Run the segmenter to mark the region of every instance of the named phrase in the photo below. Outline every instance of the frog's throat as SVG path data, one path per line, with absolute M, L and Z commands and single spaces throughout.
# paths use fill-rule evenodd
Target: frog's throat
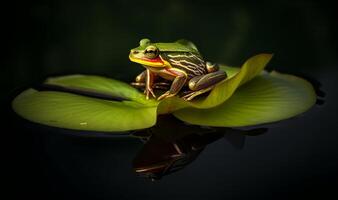
M 165 62 L 159 57 L 153 59 L 141 58 L 136 58 L 132 56 L 129 56 L 129 59 L 133 62 L 135 62 L 145 66 L 156 67 L 162 67 L 166 66 Z

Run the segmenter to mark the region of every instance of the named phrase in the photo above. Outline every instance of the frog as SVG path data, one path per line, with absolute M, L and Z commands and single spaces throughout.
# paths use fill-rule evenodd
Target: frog
M 137 86 L 144 86 L 144 92 L 146 95 L 146 99 L 150 99 L 152 97 L 158 100 L 162 100 L 171 97 L 178 96 L 183 87 L 188 89 L 182 97 L 185 101 L 190 101 L 195 98 L 195 97 L 210 91 L 219 83 L 227 78 L 226 72 L 220 70 L 218 65 L 205 60 L 200 53 L 195 44 L 188 40 L 182 39 L 168 43 L 154 43 L 148 38 L 140 39 L 139 46 L 130 50 L 129 57 L 130 61 L 140 64 L 146 69 L 136 77 L 132 85 Z M 165 85 L 170 84 L 169 89 L 157 98 L 153 89 L 161 85 Z M 155 82 L 160 78 L 167 82 Z

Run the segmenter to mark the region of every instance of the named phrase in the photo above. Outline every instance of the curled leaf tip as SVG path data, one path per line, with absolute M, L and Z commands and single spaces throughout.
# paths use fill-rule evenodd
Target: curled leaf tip
M 310 109 L 316 103 L 316 96 L 314 89 L 310 83 L 303 79 L 292 75 L 284 74 L 274 71 L 270 73 L 266 73 L 258 76 L 248 83 L 239 88 L 228 100 L 216 108 L 204 109 L 187 108 L 174 112 L 174 115 L 181 120 L 193 124 L 223 127 L 236 127 L 256 125 L 274 122 L 293 117 Z
M 178 98 L 174 98 L 166 99 L 160 103 L 159 108 L 159 113 L 162 114 L 170 113 L 183 108 L 190 107 L 201 109 L 206 109 L 211 108 L 217 106 L 221 104 L 231 97 L 238 87 L 244 84 L 252 79 L 258 75 L 263 71 L 267 64 L 272 58 L 272 54 L 259 54 L 250 58 L 244 63 L 240 69 L 233 70 L 233 68 L 223 67 L 221 65 L 221 69 L 231 74 L 228 79 L 219 83 L 209 94 L 207 97 L 191 101 L 188 102 Z

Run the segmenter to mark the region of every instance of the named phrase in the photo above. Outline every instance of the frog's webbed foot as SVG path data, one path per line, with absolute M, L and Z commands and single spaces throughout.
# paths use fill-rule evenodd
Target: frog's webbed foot
M 195 91 L 191 92 L 182 97 L 182 99 L 186 101 L 190 101 L 191 100 L 197 96 L 205 93 L 213 89 L 215 87 L 214 85 L 197 91 Z

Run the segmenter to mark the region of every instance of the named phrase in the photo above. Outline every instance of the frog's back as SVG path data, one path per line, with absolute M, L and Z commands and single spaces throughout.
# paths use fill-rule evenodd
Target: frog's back
M 197 76 L 202 75 L 207 73 L 206 64 L 202 57 L 199 54 L 191 52 L 165 52 L 160 55 L 163 59 L 170 63 L 172 67 L 180 69 L 186 72 L 190 78 Z

